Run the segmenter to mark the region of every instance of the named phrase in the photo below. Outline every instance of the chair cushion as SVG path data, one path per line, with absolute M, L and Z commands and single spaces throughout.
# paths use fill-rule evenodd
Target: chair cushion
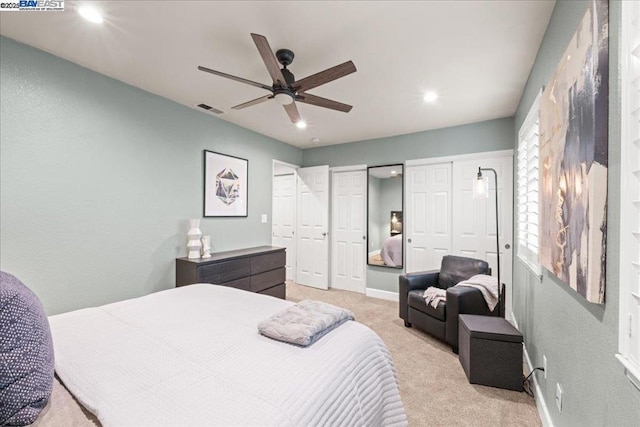
M 444 289 L 454 286 L 460 282 L 469 278 L 477 274 L 486 274 L 488 271 L 488 264 L 486 261 L 470 258 L 454 256 L 450 255 L 443 257 L 440 272 L 438 278 L 438 286 Z
M 444 302 L 440 302 L 437 307 L 438 308 L 433 308 L 431 305 L 427 304 L 423 296 L 425 290 L 414 290 L 409 292 L 408 297 L 408 305 L 413 308 L 432 317 L 445 322 L 446 316 L 446 305 Z
M 0 271 L 0 354 L 2 358 L 0 365 L 0 426 L 21 426 L 33 423 L 50 398 L 54 379 L 54 356 L 52 338 L 47 317 L 37 296 L 15 277 Z

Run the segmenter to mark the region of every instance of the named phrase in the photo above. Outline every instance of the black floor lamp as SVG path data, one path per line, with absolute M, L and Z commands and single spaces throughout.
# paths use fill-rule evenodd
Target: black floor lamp
M 485 199 L 489 197 L 488 177 L 483 177 L 482 171 L 493 171 L 495 182 L 496 228 L 496 243 L 497 269 L 498 291 L 498 316 L 501 317 L 501 288 L 502 288 L 500 272 L 500 254 L 499 231 L 498 204 L 498 183 L 497 172 L 492 168 L 485 168 L 479 167 L 476 179 L 474 179 L 473 186 L 473 197 L 476 199 Z

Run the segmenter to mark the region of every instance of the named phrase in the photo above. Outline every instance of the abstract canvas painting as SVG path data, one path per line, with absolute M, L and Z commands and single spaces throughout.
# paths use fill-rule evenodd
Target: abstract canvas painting
M 205 180 L 204 185 L 204 217 L 212 217 L 247 216 L 247 184 L 248 160 L 205 150 L 204 169 Z
M 553 76 L 543 91 L 540 107 L 540 210 L 539 214 L 540 250 L 540 264 L 592 303 L 604 304 L 605 296 L 607 218 L 608 121 L 608 1 L 593 0 L 581 21 Z

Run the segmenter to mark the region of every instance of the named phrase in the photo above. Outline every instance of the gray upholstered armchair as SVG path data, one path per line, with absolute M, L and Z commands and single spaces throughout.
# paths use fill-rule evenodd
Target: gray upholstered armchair
M 458 283 L 477 274 L 492 274 L 487 261 L 455 256 L 444 256 L 442 261 L 440 270 L 404 274 L 399 277 L 399 313 L 406 327 L 414 325 L 420 329 L 451 345 L 454 352 L 458 353 L 458 314 L 471 314 L 497 316 L 498 310 L 491 311 L 485 301 L 480 290 L 468 287 L 453 287 Z M 427 303 L 423 297 L 424 291 L 431 286 L 446 289 L 446 302 L 440 302 L 436 309 Z M 504 313 L 504 286 L 501 290 L 502 296 L 500 313 Z

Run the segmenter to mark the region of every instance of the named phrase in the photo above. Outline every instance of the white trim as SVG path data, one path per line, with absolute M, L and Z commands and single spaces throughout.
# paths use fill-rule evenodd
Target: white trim
M 633 116 L 632 111 L 637 108 L 637 89 L 632 88 L 632 82 L 636 81 L 640 72 L 640 61 L 636 52 L 640 44 L 640 3 L 631 2 L 622 2 L 621 51 L 621 136 L 620 201 L 620 246 L 626 250 L 620 250 L 619 282 L 618 354 L 614 355 L 624 367 L 626 375 L 635 387 L 640 388 L 640 355 L 636 346 L 640 331 L 640 312 L 632 293 L 638 277 L 634 264 L 640 260 L 640 247 L 632 233 L 640 227 L 638 208 L 632 203 L 637 200 L 640 184 L 633 174 L 634 170 L 639 168 L 638 157 L 638 147 L 633 145 L 638 137 L 637 119 Z
M 532 375 L 533 381 L 535 388 L 535 392 L 534 392 L 536 404 L 538 411 L 543 427 L 553 427 L 553 423 L 551 419 L 547 404 L 543 396 L 542 390 L 539 384 L 537 379 L 536 374 Z M 527 351 L 526 346 L 523 345 L 523 353 L 525 360 L 527 369 L 526 374 L 527 376 L 534 369 Z
M 543 88 L 541 88 L 533 102 L 532 101 L 531 107 L 525 119 L 524 119 L 520 128 L 519 135 L 520 136 L 522 129 L 528 127 L 524 124 L 529 124 L 533 121 L 539 121 L 539 108 L 541 97 L 543 92 Z M 535 106 L 539 107 L 536 109 L 532 108 Z
M 640 392 L 640 371 L 633 363 L 629 362 L 627 358 L 620 354 L 616 354 L 615 356 L 618 360 L 625 368 L 625 373 L 627 377 Z
M 439 163 L 443 163 L 468 160 L 494 158 L 512 156 L 514 155 L 514 149 L 509 149 L 507 150 L 490 151 L 486 152 L 472 153 L 457 155 L 434 157 L 427 158 L 406 160 L 405 162 L 405 166 L 418 166 Z
M 542 282 L 543 278 L 542 272 L 537 270 L 536 268 L 540 268 L 540 266 L 533 265 L 531 262 L 519 254 L 516 254 L 516 259 L 520 261 L 522 265 L 523 265 L 537 278 L 539 282 Z
M 329 170 L 331 172 L 344 172 L 357 171 L 364 170 L 368 169 L 366 164 L 362 164 L 360 165 L 355 165 L 336 167 L 330 167 Z
M 537 379 L 536 375 L 535 373 L 532 377 L 535 389 L 534 394 L 537 408 L 543 427 L 553 427 L 553 423 L 551 419 L 549 411 L 540 386 Z M 525 368 L 525 374 L 529 375 L 533 369 L 533 366 L 525 345 L 523 343 L 523 364 Z M 511 323 L 519 330 L 517 322 L 513 312 L 511 312 Z
M 366 296 L 381 299 L 397 302 L 399 301 L 399 294 L 396 292 L 387 291 L 366 287 Z

